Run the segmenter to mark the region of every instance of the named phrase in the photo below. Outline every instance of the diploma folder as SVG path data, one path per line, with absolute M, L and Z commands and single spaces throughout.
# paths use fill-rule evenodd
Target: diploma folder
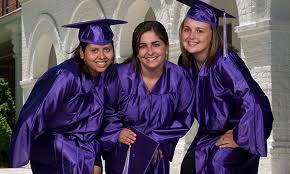
M 142 174 L 146 172 L 154 156 L 155 151 L 158 149 L 159 143 L 154 140 L 148 136 L 137 130 L 133 128 L 129 128 L 137 135 L 135 142 L 131 145 L 130 150 L 128 145 L 122 143 L 118 143 L 116 146 L 115 151 L 110 154 L 108 159 L 111 166 L 109 168 L 111 169 L 112 173 L 113 174 Z M 124 172 L 122 171 L 128 171 L 126 172 L 122 173 Z

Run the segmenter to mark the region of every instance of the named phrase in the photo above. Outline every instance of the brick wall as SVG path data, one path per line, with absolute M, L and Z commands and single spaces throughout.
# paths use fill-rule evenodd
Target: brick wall
M 4 12 L 6 13 L 4 15 L 9 13 L 12 12 L 17 9 L 19 5 L 18 4 L 20 3 L 16 2 L 19 0 L 9 0 L 7 1 L 8 13 Z M 0 16 L 3 16 L 3 11 L 6 9 L 2 9 L 2 5 L 5 0 L 1 0 L 0 3 Z

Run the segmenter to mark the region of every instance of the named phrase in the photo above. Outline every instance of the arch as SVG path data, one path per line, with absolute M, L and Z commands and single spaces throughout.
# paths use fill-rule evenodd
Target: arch
M 49 55 L 48 68 L 50 68 L 56 65 L 57 65 L 57 60 L 54 46 L 52 44 Z
M 85 21 L 89 20 L 96 19 L 104 18 L 104 15 L 103 10 L 95 0 L 83 0 L 85 1 L 80 1 L 80 2 L 75 8 L 68 23 L 73 23 L 81 21 Z M 64 38 L 64 52 L 65 50 L 67 57 L 70 55 L 68 53 L 72 51 L 77 45 L 79 43 L 78 36 L 78 29 L 70 29 L 68 28 Z
M 37 23 L 32 32 L 29 40 L 28 53 L 30 59 L 29 60 L 28 69 L 29 69 L 28 73 L 29 73 L 28 77 L 33 78 L 37 78 L 41 76 L 47 69 L 48 65 L 50 50 L 51 47 L 54 46 L 56 55 L 57 62 L 59 62 L 60 58 L 62 57 L 61 44 L 59 33 L 58 29 L 57 31 L 56 23 L 52 16 L 48 14 L 42 14 L 39 18 Z
M 120 38 L 119 43 L 123 43 L 121 44 L 116 44 L 119 45 L 119 49 L 117 46 L 116 50 L 119 50 L 120 55 L 116 54 L 116 57 L 119 57 L 119 62 L 122 61 L 130 55 L 132 51 L 131 50 L 131 45 L 132 35 L 133 31 L 137 25 L 146 19 L 146 17 L 151 20 L 152 20 L 156 19 L 155 14 L 149 3 L 146 1 L 135 1 L 127 8 L 127 12 L 124 18 L 128 21 L 128 24 L 123 26 L 120 32 Z M 149 14 L 152 13 L 154 14 Z
M 227 19 L 227 24 L 228 28 L 227 29 L 228 35 L 228 39 L 229 43 L 233 46 L 238 50 L 240 50 L 240 41 L 235 31 L 235 27 L 238 26 L 239 26 L 239 21 L 238 8 L 236 2 L 237 1 L 233 1 L 223 0 L 217 1 L 211 0 L 211 4 L 225 10 L 227 12 L 231 14 L 237 18 L 235 19 Z M 222 18 L 220 18 L 219 21 L 220 26 L 222 26 L 223 22 Z

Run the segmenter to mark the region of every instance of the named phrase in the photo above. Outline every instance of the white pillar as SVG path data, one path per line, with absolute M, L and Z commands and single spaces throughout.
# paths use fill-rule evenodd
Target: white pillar
M 290 53 L 289 49 L 290 37 L 290 24 L 284 25 L 273 25 L 269 19 L 261 22 L 237 27 L 236 30 L 241 40 L 241 54 L 251 72 L 252 76 L 259 84 L 268 97 L 270 101 L 274 118 L 273 128 L 272 133 L 268 140 L 268 156 L 265 158 L 261 158 L 259 169 L 259 173 L 268 174 L 287 174 L 290 170 L 289 162 L 290 158 L 290 114 Z

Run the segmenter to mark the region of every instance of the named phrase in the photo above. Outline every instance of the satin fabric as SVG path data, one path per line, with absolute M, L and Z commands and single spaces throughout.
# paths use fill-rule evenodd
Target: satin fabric
M 196 97 L 196 113 L 199 124 L 199 129 L 197 134 L 188 150 L 187 155 L 195 154 L 195 170 L 197 174 L 204 174 L 213 173 L 217 174 L 234 173 L 257 173 L 259 160 L 259 156 L 266 156 L 267 152 L 267 148 L 266 141 L 269 136 L 272 129 L 273 116 L 271 110 L 269 100 L 257 83 L 253 79 L 249 71 L 244 63 L 238 55 L 234 52 L 229 50 L 229 56 L 224 58 L 221 50 L 218 54 L 212 65 L 203 64 L 199 72 L 194 63 L 192 67 L 187 69 L 195 83 Z M 237 148 L 220 148 L 214 145 L 217 141 L 226 131 L 233 129 L 234 140 L 241 147 Z M 180 56 L 179 64 L 184 67 L 181 60 L 183 56 Z
M 194 98 L 194 94 L 193 85 L 188 74 L 183 69 L 176 65 L 167 61 L 166 61 L 164 70 L 160 78 L 156 83 L 151 92 L 147 90 L 141 75 L 140 73 L 134 71 L 132 63 L 116 65 L 116 78 L 108 85 L 107 89 L 109 92 L 109 106 L 106 108 L 105 121 L 106 128 L 101 139 L 102 144 L 105 150 L 114 154 L 114 151 L 118 150 L 117 142 L 120 131 L 122 128 L 133 127 L 161 144 L 159 147 L 163 152 L 164 157 L 158 160 L 156 165 L 150 165 L 148 173 L 165 174 L 169 173 L 169 161 L 172 159 L 175 148 L 179 138 L 185 135 L 191 126 L 194 118 L 193 114 Z M 106 173 L 111 174 L 111 169 L 115 165 L 106 160 Z
M 100 131 L 104 110 L 104 87 L 102 74 L 95 81 L 91 80 L 89 76 L 81 71 L 77 58 L 72 58 L 49 70 L 38 79 L 21 111 L 11 138 L 10 151 L 11 163 L 12 167 L 19 167 L 24 165 L 31 161 L 33 173 L 44 173 L 48 171 L 55 171 L 52 173 L 65 174 L 63 173 L 78 174 L 91 174 L 94 165 L 95 157 L 100 157 L 100 144 L 96 139 Z

